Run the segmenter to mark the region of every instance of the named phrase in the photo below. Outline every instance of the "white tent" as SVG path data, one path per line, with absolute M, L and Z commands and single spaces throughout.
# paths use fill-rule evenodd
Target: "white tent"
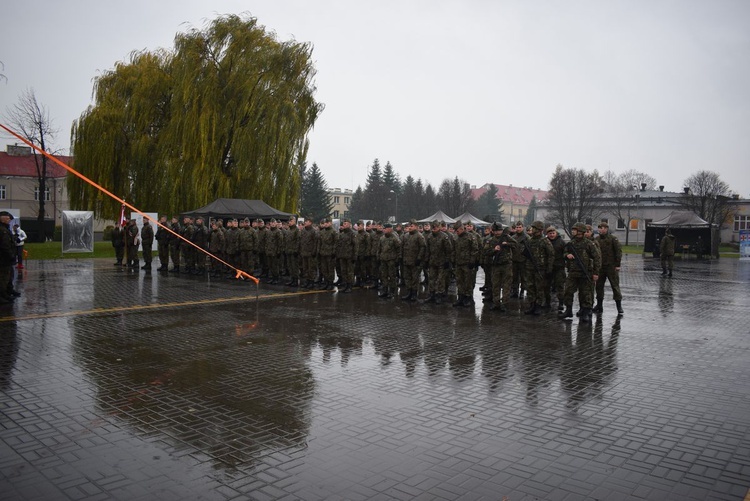
M 478 225 L 482 226 L 486 226 L 492 224 L 477 218 L 468 212 L 466 212 L 461 215 L 456 217 L 455 220 L 463 223 L 467 223 L 469 222 L 476 226 Z
M 457 220 L 448 216 L 442 211 L 438 210 L 438 211 L 431 215 L 423 219 L 418 220 L 418 222 L 423 223 L 430 223 L 437 220 L 438 221 L 448 223 L 453 223 Z

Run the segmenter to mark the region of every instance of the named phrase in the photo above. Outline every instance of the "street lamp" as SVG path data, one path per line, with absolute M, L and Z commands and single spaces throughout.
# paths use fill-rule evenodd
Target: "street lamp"
M 390 193 L 393 194 L 395 204 L 393 220 L 393 223 L 396 224 L 398 223 L 398 193 L 394 190 L 390 190 Z M 391 198 L 387 199 L 391 201 Z

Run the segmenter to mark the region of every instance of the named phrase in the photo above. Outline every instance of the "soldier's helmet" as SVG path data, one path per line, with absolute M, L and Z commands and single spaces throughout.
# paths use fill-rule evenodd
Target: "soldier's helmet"
M 542 221 L 537 221 L 539 220 L 532 222 L 531 227 L 533 228 L 541 231 L 544 230 L 544 225 Z
M 573 229 L 575 229 L 581 234 L 585 233 L 587 230 L 586 225 L 582 222 L 577 222 L 573 225 Z

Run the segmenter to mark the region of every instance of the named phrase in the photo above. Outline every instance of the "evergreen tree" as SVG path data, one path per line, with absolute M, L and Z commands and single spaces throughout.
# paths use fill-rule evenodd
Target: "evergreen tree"
M 537 202 L 536 195 L 533 195 L 532 199 L 529 204 L 528 209 L 524 218 L 524 224 L 527 226 L 531 225 L 536 219 L 538 205 Z
M 364 208 L 364 193 L 361 187 L 362 186 L 358 186 L 352 196 L 351 201 L 349 208 L 350 215 L 353 220 L 362 219 L 371 219 L 371 217 Z
M 418 219 L 422 218 L 418 210 L 418 196 L 415 182 L 412 176 L 407 176 L 402 188 L 400 196 L 399 211 L 399 217 L 404 220 L 414 219 Z
M 310 217 L 316 222 L 325 217 L 329 217 L 333 210 L 333 204 L 328 192 L 328 187 L 323 175 L 315 162 L 311 168 L 303 170 L 301 190 L 300 212 L 303 217 Z
M 475 204 L 476 216 L 488 222 L 502 222 L 502 201 L 497 198 L 498 189 L 494 184 L 490 184 L 486 191 L 479 197 Z

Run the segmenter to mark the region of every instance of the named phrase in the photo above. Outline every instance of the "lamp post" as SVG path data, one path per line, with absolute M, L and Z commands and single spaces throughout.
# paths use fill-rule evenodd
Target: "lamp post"
M 638 246 L 640 238 L 639 231 L 640 222 L 639 217 L 639 207 L 640 195 L 638 192 L 638 187 L 634 186 L 636 192 L 634 196 L 636 208 L 635 210 L 636 230 L 635 228 L 636 234 L 636 246 Z
M 394 198 L 393 199 L 395 203 L 394 212 L 394 217 L 393 215 L 394 220 L 393 223 L 396 224 L 399 222 L 398 217 L 398 193 L 394 190 L 390 190 L 390 192 L 393 196 Z M 388 199 L 391 200 L 391 198 Z

